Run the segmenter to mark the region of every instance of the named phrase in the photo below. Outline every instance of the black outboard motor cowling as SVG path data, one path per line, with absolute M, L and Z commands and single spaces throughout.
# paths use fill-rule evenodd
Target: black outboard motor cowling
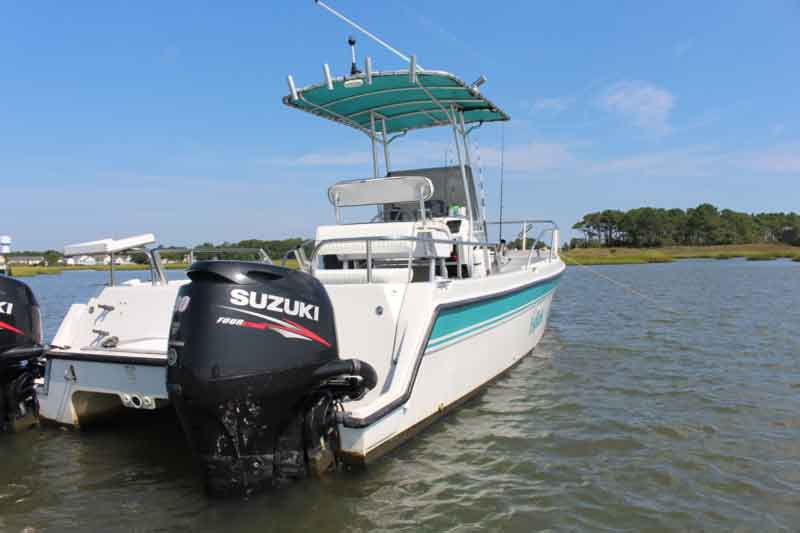
M 38 360 L 44 351 L 42 344 L 42 331 L 40 309 L 33 292 L 26 284 L 12 278 L 0 275 L 0 432 L 13 431 L 35 424 L 38 416 L 38 405 L 35 392 L 35 379 L 42 375 L 43 366 Z
M 192 282 L 179 289 L 171 326 L 167 378 L 168 392 L 193 449 L 203 465 L 207 489 L 214 495 L 248 494 L 292 478 L 321 473 L 335 466 L 338 443 L 336 412 L 342 400 L 359 398 L 376 384 L 375 371 L 363 361 L 339 359 L 333 310 L 325 288 L 313 277 L 302 272 L 260 263 L 229 261 L 206 261 L 193 264 L 187 273 Z

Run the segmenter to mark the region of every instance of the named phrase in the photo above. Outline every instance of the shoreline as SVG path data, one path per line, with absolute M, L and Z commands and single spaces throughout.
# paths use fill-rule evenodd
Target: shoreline
M 610 265 L 666 263 L 684 259 L 710 259 L 723 260 L 739 258 L 743 258 L 749 261 L 766 261 L 786 258 L 800 263 L 800 247 L 780 244 L 751 244 L 747 245 L 678 246 L 657 248 L 578 248 L 567 251 L 562 251 L 562 257 L 567 265 Z

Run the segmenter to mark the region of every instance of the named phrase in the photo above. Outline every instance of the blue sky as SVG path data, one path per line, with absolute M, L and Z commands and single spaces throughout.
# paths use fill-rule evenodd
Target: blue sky
M 282 106 L 289 72 L 300 86 L 321 81 L 323 62 L 330 63 L 335 74 L 344 74 L 350 60 L 345 40 L 351 30 L 308 0 L 285 2 L 7 2 L 0 4 L 0 177 L 2 200 L 1 234 L 11 234 L 17 249 L 59 248 L 67 243 L 153 231 L 164 244 L 313 235 L 314 226 L 334 220 L 324 192 L 333 181 L 371 175 L 368 140 L 363 134 Z M 483 92 L 513 117 L 506 127 L 506 216 L 552 217 L 567 229 L 586 211 L 646 205 L 687 208 L 706 201 L 744 211 L 798 211 L 800 202 L 800 1 L 728 2 L 439 2 L 330 0 L 333 5 L 407 53 L 415 53 L 424 67 L 448 70 L 468 81 L 487 75 Z M 442 162 L 451 133 L 444 129 L 414 133 L 398 142 L 397 166 L 424 166 Z M 497 217 L 500 126 L 487 124 L 475 137 L 487 184 L 490 219 Z M 359 55 L 372 54 L 378 69 L 402 68 L 400 61 L 360 36 Z

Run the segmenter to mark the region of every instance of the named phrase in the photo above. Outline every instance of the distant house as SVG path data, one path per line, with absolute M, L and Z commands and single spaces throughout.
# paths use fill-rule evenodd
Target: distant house
M 71 264 L 78 266 L 97 266 L 97 261 L 93 256 L 82 255 L 84 256 L 79 256 L 75 258 L 69 258 L 74 262 Z
M 124 265 L 133 264 L 131 256 L 127 255 L 125 256 L 114 256 L 113 261 L 114 265 Z M 103 255 L 100 259 L 102 265 L 107 266 L 111 264 L 111 255 Z
M 45 258 L 42 256 L 36 256 L 21 255 L 17 256 L 8 256 L 8 263 L 12 265 L 14 264 L 21 265 L 45 265 Z

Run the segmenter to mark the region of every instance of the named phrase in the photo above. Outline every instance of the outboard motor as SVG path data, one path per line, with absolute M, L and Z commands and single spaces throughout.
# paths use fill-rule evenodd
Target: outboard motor
M 35 379 L 43 375 L 43 365 L 38 359 L 43 354 L 41 318 L 39 307 L 32 290 L 25 284 L 17 280 L 4 276 L 0 276 L 0 433 L 17 431 L 35 424 L 38 419 L 38 406 L 35 390 Z
M 318 279 L 299 271 L 259 263 L 230 261 L 207 261 L 194 263 L 187 273 L 192 282 L 179 288 L 170 330 L 167 379 L 167 390 L 192 448 L 202 464 L 207 490 L 213 495 L 245 495 L 296 478 L 320 474 L 336 467 L 339 441 L 337 415 L 343 401 L 357 399 L 374 387 L 378 379 L 373 368 L 360 360 L 339 358 L 333 309 L 326 291 Z

